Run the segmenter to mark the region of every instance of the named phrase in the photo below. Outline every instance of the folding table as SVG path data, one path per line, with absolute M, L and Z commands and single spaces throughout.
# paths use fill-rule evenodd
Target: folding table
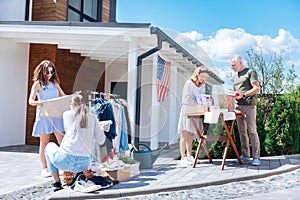
M 235 119 L 226 120 L 225 122 L 224 117 L 222 113 L 220 114 L 219 119 L 221 120 L 224 127 L 226 131 L 227 135 L 223 135 L 215 136 L 206 135 L 206 129 L 207 123 L 204 123 L 203 129 L 202 133 L 198 128 L 195 122 L 194 118 L 199 117 L 203 119 L 204 119 L 205 114 L 206 113 L 202 112 L 201 113 L 197 113 L 187 114 L 187 117 L 190 118 L 192 123 L 195 128 L 197 135 L 199 139 L 199 143 L 197 149 L 194 162 L 193 164 L 193 168 L 195 168 L 197 161 L 201 148 L 202 146 L 211 164 L 212 160 L 206 145 L 205 142 L 208 141 L 226 141 L 226 148 L 225 146 L 223 157 L 221 169 L 223 170 L 228 152 L 229 145 L 231 144 L 238 159 L 240 165 L 243 164 L 237 149 L 234 141 L 232 137 L 232 135 Z M 245 114 L 241 112 L 235 112 L 235 114 L 236 118 L 241 117 Z M 228 127 L 227 122 L 231 123 L 230 130 Z

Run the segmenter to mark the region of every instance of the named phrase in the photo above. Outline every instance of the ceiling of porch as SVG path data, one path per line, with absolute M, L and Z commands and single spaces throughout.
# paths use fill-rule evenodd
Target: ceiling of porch
M 195 67 L 201 64 L 201 63 L 184 49 L 176 43 L 167 35 L 159 29 L 154 35 L 150 30 L 151 29 L 150 24 L 116 23 L 86 23 L 64 22 L 0 22 L 0 37 L 5 38 L 10 38 L 20 43 L 56 44 L 59 49 L 68 49 L 74 53 L 79 53 L 83 56 L 89 57 L 100 62 L 111 63 L 118 63 L 127 64 L 130 51 L 137 51 L 137 56 L 157 46 L 157 35 L 161 34 L 164 38 L 160 52 L 180 65 L 181 65 L 181 69 L 188 71 L 194 71 Z M 213 84 L 220 85 L 223 81 L 217 76 L 212 71 L 210 80 Z M 145 58 L 145 62 L 153 62 L 150 60 Z M 136 47 L 132 45 L 136 43 Z

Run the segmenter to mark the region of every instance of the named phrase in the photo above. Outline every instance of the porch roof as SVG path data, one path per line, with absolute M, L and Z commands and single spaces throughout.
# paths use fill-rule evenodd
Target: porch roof
M 100 62 L 110 63 L 114 62 L 127 63 L 130 42 L 135 41 L 138 43 L 140 54 L 156 46 L 157 37 L 158 33 L 163 39 L 162 53 L 166 55 L 182 66 L 182 69 L 188 71 L 193 71 L 198 66 L 203 64 L 200 61 L 177 43 L 173 39 L 160 29 L 156 27 L 151 27 L 151 24 L 147 23 L 102 23 L 80 22 L 43 22 L 39 21 L 19 22 L 0 22 L 0 38 L 9 38 L 21 43 L 55 44 L 56 44 L 59 49 L 68 49 L 73 53 L 79 53 L 83 56 L 89 57 Z M 216 74 L 210 71 L 210 75 L 209 82 L 215 85 L 219 85 L 225 83 Z

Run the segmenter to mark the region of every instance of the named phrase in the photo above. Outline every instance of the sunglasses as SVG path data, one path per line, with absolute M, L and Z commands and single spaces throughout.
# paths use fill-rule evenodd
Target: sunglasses
M 46 75 L 53 75 L 55 73 L 53 71 L 49 71 L 44 74 Z

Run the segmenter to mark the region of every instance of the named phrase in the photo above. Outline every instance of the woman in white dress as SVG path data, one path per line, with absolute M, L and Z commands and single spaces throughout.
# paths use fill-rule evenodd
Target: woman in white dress
M 196 131 L 190 119 L 185 115 L 184 110 L 184 105 L 193 105 L 197 104 L 196 96 L 200 94 L 205 94 L 205 84 L 204 84 L 209 76 L 207 68 L 204 66 L 197 67 L 189 80 L 187 80 L 184 86 L 182 94 L 182 104 L 180 116 L 178 126 L 178 132 L 181 133 L 180 144 L 181 163 L 186 164 L 191 164 L 194 160 L 192 153 L 192 146 Z M 203 129 L 202 123 L 198 118 L 195 123 L 199 125 L 199 130 Z

